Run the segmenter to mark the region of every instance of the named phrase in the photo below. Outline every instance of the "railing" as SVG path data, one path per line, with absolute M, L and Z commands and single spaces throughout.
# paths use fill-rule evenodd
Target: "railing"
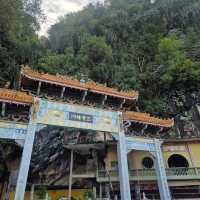
M 89 169 L 86 167 L 82 168 L 78 168 L 74 170 L 73 171 L 73 175 L 71 175 L 75 178 L 94 178 L 96 177 L 95 170 L 90 169 L 92 168 Z
M 195 180 L 200 179 L 200 168 L 168 168 L 166 169 L 167 179 L 170 180 Z M 129 177 L 131 181 L 135 181 L 139 180 L 144 181 L 152 180 L 156 180 L 156 173 L 155 169 L 139 169 L 135 170 L 130 170 L 129 173 Z M 108 171 L 100 170 L 102 171 L 97 171 L 97 181 L 101 182 L 114 181 L 119 181 L 119 178 L 118 171 L 110 170 L 112 171 Z

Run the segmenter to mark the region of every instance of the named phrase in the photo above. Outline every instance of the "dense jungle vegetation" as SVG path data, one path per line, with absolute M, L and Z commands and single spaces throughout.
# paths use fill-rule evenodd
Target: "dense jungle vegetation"
M 48 37 L 38 37 L 39 23 L 44 17 L 40 8 L 41 0 L 0 0 L 0 81 L 2 86 L 13 87 L 16 73 L 19 69 L 19 65 L 26 63 L 38 70 L 55 74 L 60 73 L 80 78 L 91 79 L 100 83 L 126 90 L 135 89 L 140 91 L 139 105 L 144 110 L 156 114 L 164 116 L 173 116 L 176 114 L 171 111 L 168 106 L 175 93 L 191 94 L 199 90 L 200 78 L 200 0 L 107 0 L 104 5 L 100 4 L 94 5 L 90 4 L 80 12 L 68 14 L 51 27 L 48 32 Z

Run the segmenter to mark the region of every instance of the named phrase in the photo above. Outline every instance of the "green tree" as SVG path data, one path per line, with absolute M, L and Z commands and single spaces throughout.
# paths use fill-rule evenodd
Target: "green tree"
M 193 62 L 193 61 L 184 57 L 180 57 L 180 59 L 170 65 L 166 71 L 166 72 L 163 77 L 164 82 L 166 83 L 168 87 L 175 89 L 190 90 L 196 90 L 200 85 L 200 69 L 199 67 L 200 63 Z
M 37 17 L 41 14 L 40 5 L 40 0 L 18 0 L 14 1 L 10 0 L 6 1 L 0 0 L 0 16 L 1 14 L 0 23 L 0 58 L 1 56 L 0 63 L 0 75 L 1 79 L 11 82 L 13 84 L 16 72 L 19 69 L 15 67 L 17 64 L 28 63 L 32 62 L 37 56 L 38 48 L 38 37 L 35 31 L 39 28 L 37 19 L 40 17 Z M 4 85 L 4 83 L 1 84 Z
M 65 49 L 65 51 L 63 54 L 59 54 L 52 52 L 47 52 L 47 54 L 41 58 L 39 60 L 37 65 L 35 66 L 38 70 L 46 72 L 53 74 L 61 74 L 65 75 L 66 74 L 75 76 L 79 74 L 80 74 L 79 69 L 74 59 L 74 54 L 72 49 L 68 48 L 69 49 Z
M 198 87 L 199 85 L 199 74 L 200 76 L 199 63 L 195 62 L 188 58 L 187 57 L 183 50 L 183 42 L 175 37 L 167 37 L 162 39 L 161 40 L 158 49 L 157 61 L 160 65 L 161 66 L 160 71 L 160 75 L 162 75 L 162 79 L 167 87 L 171 89 L 171 88 L 182 89 L 193 89 Z
M 101 37 L 91 36 L 93 37 L 89 37 L 87 41 L 82 47 L 80 51 L 80 56 L 82 56 L 85 58 L 86 66 L 91 67 L 95 65 L 97 65 L 101 63 L 111 63 L 112 61 L 112 50 L 110 46 L 106 44 L 105 39 Z

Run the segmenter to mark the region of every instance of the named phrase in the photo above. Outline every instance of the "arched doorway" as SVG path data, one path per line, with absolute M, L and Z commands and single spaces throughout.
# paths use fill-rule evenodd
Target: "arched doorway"
M 188 168 L 189 166 L 189 164 L 187 160 L 184 156 L 178 154 L 174 154 L 170 156 L 168 160 L 168 164 L 169 168 L 179 167 Z

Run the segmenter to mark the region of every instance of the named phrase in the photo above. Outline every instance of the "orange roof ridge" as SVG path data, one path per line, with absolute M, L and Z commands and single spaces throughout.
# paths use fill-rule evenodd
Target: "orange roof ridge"
M 93 92 L 99 93 L 107 95 L 120 97 L 123 98 L 133 99 L 137 99 L 139 94 L 138 91 L 133 91 L 135 90 L 129 91 L 119 91 L 118 89 L 114 88 L 108 87 L 104 85 L 96 83 L 93 81 L 89 81 L 83 84 L 77 79 L 73 79 L 72 77 L 59 75 L 60 74 L 54 75 L 53 75 L 46 73 L 41 73 L 37 71 L 35 71 L 31 69 L 27 66 L 23 66 L 21 72 L 23 75 L 31 79 L 34 79 L 40 81 L 49 82 L 54 83 L 58 85 L 72 87 L 72 88 L 76 88 L 84 90 L 89 90 Z
M 33 100 L 33 97 L 23 92 L 21 92 L 9 89 L 1 88 L 0 89 L 0 101 L 10 102 L 11 103 L 28 104 L 32 104 Z
M 146 113 L 135 112 L 131 111 L 126 111 L 128 112 L 124 112 L 123 115 L 124 120 L 129 120 L 136 121 L 149 124 L 161 126 L 168 127 L 172 127 L 174 124 L 174 119 L 162 119 L 158 117 L 151 116 L 150 114 Z
M 60 75 L 59 76 L 53 75 L 46 73 L 40 72 L 33 70 L 26 66 L 24 67 L 22 67 L 21 73 L 26 76 L 30 78 L 35 79 L 40 81 L 53 82 L 63 86 L 69 85 L 73 87 L 73 86 L 77 88 L 84 89 L 78 80 L 72 79 L 68 77 L 69 78 L 64 77 Z
M 122 91 L 115 88 L 108 87 L 102 84 L 99 84 L 93 81 L 88 81 L 87 83 L 86 81 L 86 85 L 85 83 L 86 87 L 90 90 L 93 90 L 101 92 L 109 93 L 118 95 L 119 93 L 123 96 L 129 97 L 133 97 L 138 98 L 139 93 L 138 92 L 133 90 L 131 91 Z

